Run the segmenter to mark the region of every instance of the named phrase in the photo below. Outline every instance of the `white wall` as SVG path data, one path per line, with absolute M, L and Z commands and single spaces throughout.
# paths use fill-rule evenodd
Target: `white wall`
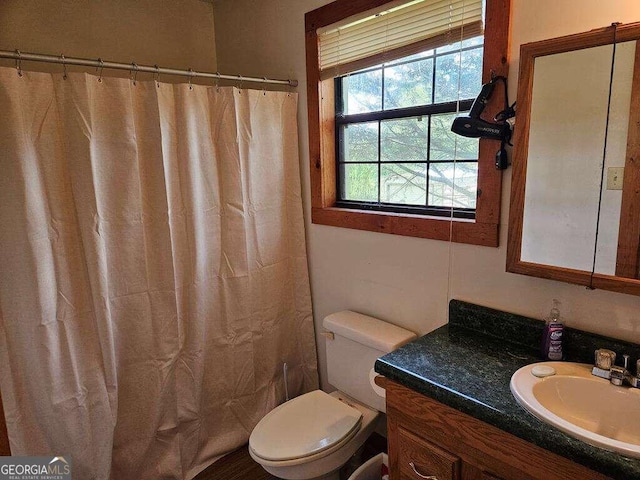
M 31 0 L 0 0 L 0 49 L 80 57 L 144 64 L 208 71 L 216 71 L 214 22 L 212 5 L 199 0 L 63 0 L 52 1 Z M 25 62 L 22 68 L 50 71 L 63 71 L 60 65 L 35 64 Z M 179 77 L 161 77 L 161 81 L 187 81 Z M 105 75 L 128 75 L 128 72 L 104 71 Z M 14 61 L 1 61 L 1 65 L 14 65 Z
M 367 232 L 310 224 L 309 170 L 305 78 L 304 13 L 330 2 L 323 0 L 214 0 L 218 67 L 225 72 L 297 78 L 301 83 L 299 115 L 301 164 L 314 314 L 319 332 L 323 316 L 344 309 L 351 309 L 383 318 L 423 334 L 447 322 L 448 299 L 455 298 L 538 318 L 546 317 L 554 297 L 562 302 L 561 309 L 568 325 L 640 343 L 640 297 L 601 291 L 589 291 L 582 287 L 505 272 L 510 169 L 504 175 L 501 227 L 501 248 L 489 248 Z M 511 98 L 515 99 L 520 44 L 605 26 L 614 21 L 629 22 L 640 20 L 640 3 L 635 0 L 512 0 L 511 64 L 509 82 Z M 317 337 L 323 385 L 325 377 L 324 338 Z

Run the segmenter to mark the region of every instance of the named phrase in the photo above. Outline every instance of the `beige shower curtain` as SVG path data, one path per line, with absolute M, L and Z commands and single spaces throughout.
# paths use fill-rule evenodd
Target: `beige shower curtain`
M 214 459 L 247 441 L 253 425 L 284 399 L 283 362 L 288 364 L 288 389 L 291 396 L 318 387 L 300 191 L 295 94 L 197 86 L 160 84 L 78 74 L 60 75 L 29 72 L 20 77 L 14 68 L 0 68 L 0 385 L 13 455 L 71 455 L 75 479 L 190 479 Z

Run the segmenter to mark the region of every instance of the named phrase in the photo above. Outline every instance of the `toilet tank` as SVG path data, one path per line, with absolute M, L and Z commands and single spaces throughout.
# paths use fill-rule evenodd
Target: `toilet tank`
M 381 412 L 385 412 L 385 397 L 375 391 L 373 381 L 375 374 L 373 370 L 376 359 L 396 349 L 402 345 L 416 338 L 415 333 L 376 318 L 351 311 L 343 311 L 326 316 L 322 324 L 326 330 L 334 334 L 333 339 L 327 337 L 326 344 L 326 350 L 328 377 L 329 383 L 344 393 L 364 404 Z

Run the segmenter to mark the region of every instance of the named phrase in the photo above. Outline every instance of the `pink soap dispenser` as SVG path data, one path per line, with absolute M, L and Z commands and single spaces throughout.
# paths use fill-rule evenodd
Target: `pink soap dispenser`
M 545 325 L 542 342 L 542 356 L 544 360 L 559 361 L 563 359 L 563 341 L 564 327 L 560 320 L 560 314 L 559 307 L 560 303 L 557 299 L 553 299 L 553 306 L 547 319 Z

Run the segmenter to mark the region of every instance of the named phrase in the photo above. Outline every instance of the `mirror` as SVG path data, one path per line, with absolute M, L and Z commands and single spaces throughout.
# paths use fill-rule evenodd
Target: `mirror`
M 522 45 L 515 134 L 507 265 L 507 271 L 531 275 L 627 293 L 640 294 L 639 268 L 640 224 L 640 61 L 640 23 L 609 27 L 581 34 Z

